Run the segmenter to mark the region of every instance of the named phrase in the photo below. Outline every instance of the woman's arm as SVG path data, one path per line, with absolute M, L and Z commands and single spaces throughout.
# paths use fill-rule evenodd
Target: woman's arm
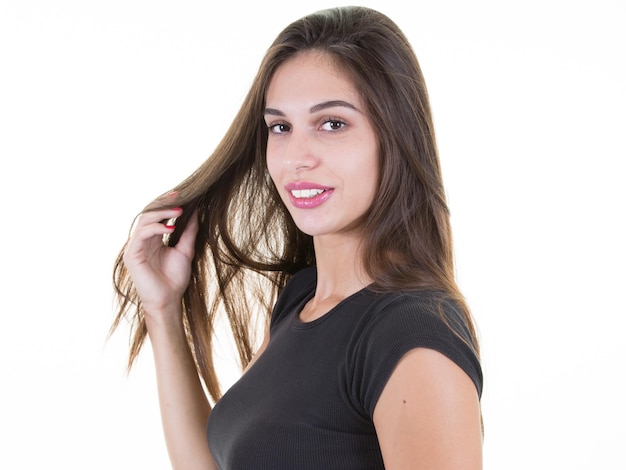
M 182 325 L 157 325 L 154 320 L 147 321 L 148 330 L 154 356 L 161 417 L 164 435 L 171 463 L 173 469 L 189 470 L 196 469 L 209 470 L 217 468 L 214 463 L 209 449 L 206 434 L 206 423 L 211 409 L 197 372 Z
M 385 465 L 388 470 L 421 469 L 458 470 L 482 470 L 482 435 L 480 405 L 475 386 L 467 374 L 452 361 L 442 354 L 431 349 L 417 348 L 406 354 L 397 365 L 382 393 L 375 408 L 373 417 Z
M 173 232 L 173 227 L 165 225 L 159 221 L 181 216 L 181 208 L 146 213 L 141 215 L 124 253 L 124 262 L 131 276 L 142 303 L 146 325 L 153 350 L 162 423 L 169 456 L 174 469 L 216 469 L 206 438 L 206 427 L 210 406 L 198 375 L 192 355 L 187 342 L 182 320 L 181 300 L 189 282 L 194 251 L 194 242 L 198 226 L 197 217 L 193 215 L 175 247 L 163 246 L 162 235 Z

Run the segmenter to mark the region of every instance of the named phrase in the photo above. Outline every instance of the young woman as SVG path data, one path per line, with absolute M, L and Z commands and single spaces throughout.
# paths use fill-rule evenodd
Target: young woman
M 321 11 L 294 22 L 281 33 L 269 49 L 240 112 L 216 151 L 192 176 L 145 208 L 117 261 L 114 280 L 121 304 L 113 329 L 127 316 L 133 321 L 135 336 L 130 355 L 131 365 L 147 335 L 152 343 L 164 432 L 174 468 L 267 469 L 481 469 L 482 441 L 480 402 L 482 380 L 477 341 L 470 313 L 455 282 L 450 226 L 425 82 L 413 51 L 398 27 L 384 15 L 366 8 L 352 7 Z M 245 371 L 241 379 L 221 397 L 212 359 L 213 328 L 218 311 L 227 314 Z M 262 346 L 254 353 L 251 331 L 256 312 L 267 312 L 268 326 Z M 205 387 L 216 405 L 212 408 Z

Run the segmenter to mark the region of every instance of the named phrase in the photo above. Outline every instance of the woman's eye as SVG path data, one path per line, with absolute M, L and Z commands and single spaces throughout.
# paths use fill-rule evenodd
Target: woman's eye
M 273 133 L 274 134 L 281 134 L 289 131 L 290 127 L 286 124 L 282 123 L 275 123 L 277 124 L 272 124 L 268 126 L 269 132 Z
M 345 123 L 339 120 L 330 119 L 330 120 L 325 121 L 322 125 L 322 129 L 326 131 L 337 131 L 343 129 L 346 125 Z

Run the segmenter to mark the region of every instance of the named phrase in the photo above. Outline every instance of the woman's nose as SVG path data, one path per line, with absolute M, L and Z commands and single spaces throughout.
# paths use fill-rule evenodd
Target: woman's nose
M 292 131 L 289 137 L 289 142 L 285 149 L 283 163 L 291 170 L 297 171 L 312 168 L 316 165 L 318 160 L 316 152 L 314 139 L 307 132 L 301 131 Z

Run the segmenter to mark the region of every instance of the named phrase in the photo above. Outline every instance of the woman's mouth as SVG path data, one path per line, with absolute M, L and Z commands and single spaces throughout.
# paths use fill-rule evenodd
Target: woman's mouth
M 323 187 L 319 185 L 308 183 L 293 183 L 287 185 L 286 188 L 289 194 L 291 203 L 294 207 L 302 209 L 311 209 L 317 207 L 325 202 L 331 195 L 333 191 L 333 188 Z
M 322 189 L 295 189 L 290 191 L 292 196 L 298 199 L 311 198 L 323 193 L 326 190 Z

